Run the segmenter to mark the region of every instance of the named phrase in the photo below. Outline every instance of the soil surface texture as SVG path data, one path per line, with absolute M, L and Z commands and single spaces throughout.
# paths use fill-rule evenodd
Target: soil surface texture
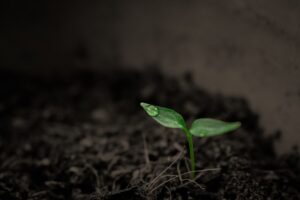
M 274 141 L 278 139 L 279 133 L 266 136 L 259 123 L 259 116 L 251 110 L 246 100 L 242 98 L 228 97 L 218 94 L 211 94 L 197 87 L 189 74 L 177 79 L 166 76 L 153 69 L 145 71 L 133 71 L 123 70 L 100 72 L 82 72 L 48 78 L 4 72 L 0 73 L 0 200 L 16 199 L 45 200 L 61 200 L 65 199 L 84 200 L 127 200 L 162 199 L 185 200 L 192 199 L 223 200 L 227 199 L 254 200 L 300 199 L 300 162 L 299 151 L 294 147 L 289 154 L 277 156 L 273 147 Z M 201 117 L 210 117 L 228 121 L 242 121 L 242 128 L 232 133 L 212 138 L 194 138 L 197 166 L 196 178 L 192 180 L 189 168 L 189 160 L 185 135 L 179 130 L 164 128 L 148 117 L 139 105 L 141 101 L 172 108 L 181 113 L 188 122 Z

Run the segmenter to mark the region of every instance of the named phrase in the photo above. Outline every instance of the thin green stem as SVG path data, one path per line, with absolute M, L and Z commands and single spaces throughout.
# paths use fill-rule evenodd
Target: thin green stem
M 183 129 L 186 134 L 186 135 L 188 142 L 189 150 L 190 162 L 192 174 L 192 178 L 196 177 L 195 176 L 195 157 L 194 148 L 192 135 L 188 129 L 186 128 L 184 129 Z

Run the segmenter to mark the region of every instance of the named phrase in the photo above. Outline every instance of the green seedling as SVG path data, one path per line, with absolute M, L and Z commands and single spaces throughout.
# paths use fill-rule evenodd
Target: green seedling
M 189 148 L 189 152 L 191 169 L 192 176 L 195 177 L 195 157 L 193 141 L 193 136 L 200 137 L 204 138 L 209 137 L 221 135 L 235 130 L 241 126 L 241 122 L 225 122 L 220 120 L 208 118 L 204 118 L 196 119 L 192 124 L 190 128 L 188 128 L 183 118 L 180 114 L 173 110 L 168 108 L 157 106 L 146 103 L 141 102 L 140 105 L 145 110 L 147 114 L 160 124 L 166 127 L 171 128 L 177 128 L 183 130 L 187 138 Z

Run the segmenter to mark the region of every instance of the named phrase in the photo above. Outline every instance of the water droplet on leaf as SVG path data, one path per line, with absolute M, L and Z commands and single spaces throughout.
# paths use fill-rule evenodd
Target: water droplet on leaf
M 152 117 L 154 117 L 158 115 L 159 113 L 158 108 L 156 106 L 145 103 L 141 103 L 141 105 L 147 113 L 149 115 Z

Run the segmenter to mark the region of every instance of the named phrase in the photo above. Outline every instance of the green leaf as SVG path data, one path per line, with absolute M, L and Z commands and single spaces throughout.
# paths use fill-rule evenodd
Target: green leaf
M 239 122 L 224 122 L 224 121 L 207 118 L 202 118 L 195 120 L 192 124 L 192 125 L 190 129 L 191 134 L 198 137 L 208 137 L 220 135 L 224 134 L 228 132 L 233 131 L 237 129 L 241 126 L 241 123 Z
M 157 106 L 146 103 L 141 102 L 140 104 L 142 108 L 146 111 L 146 113 L 159 123 L 164 126 L 170 128 L 178 128 L 182 129 L 186 128 L 185 122 L 183 118 L 180 114 L 173 110 L 168 108 Z

